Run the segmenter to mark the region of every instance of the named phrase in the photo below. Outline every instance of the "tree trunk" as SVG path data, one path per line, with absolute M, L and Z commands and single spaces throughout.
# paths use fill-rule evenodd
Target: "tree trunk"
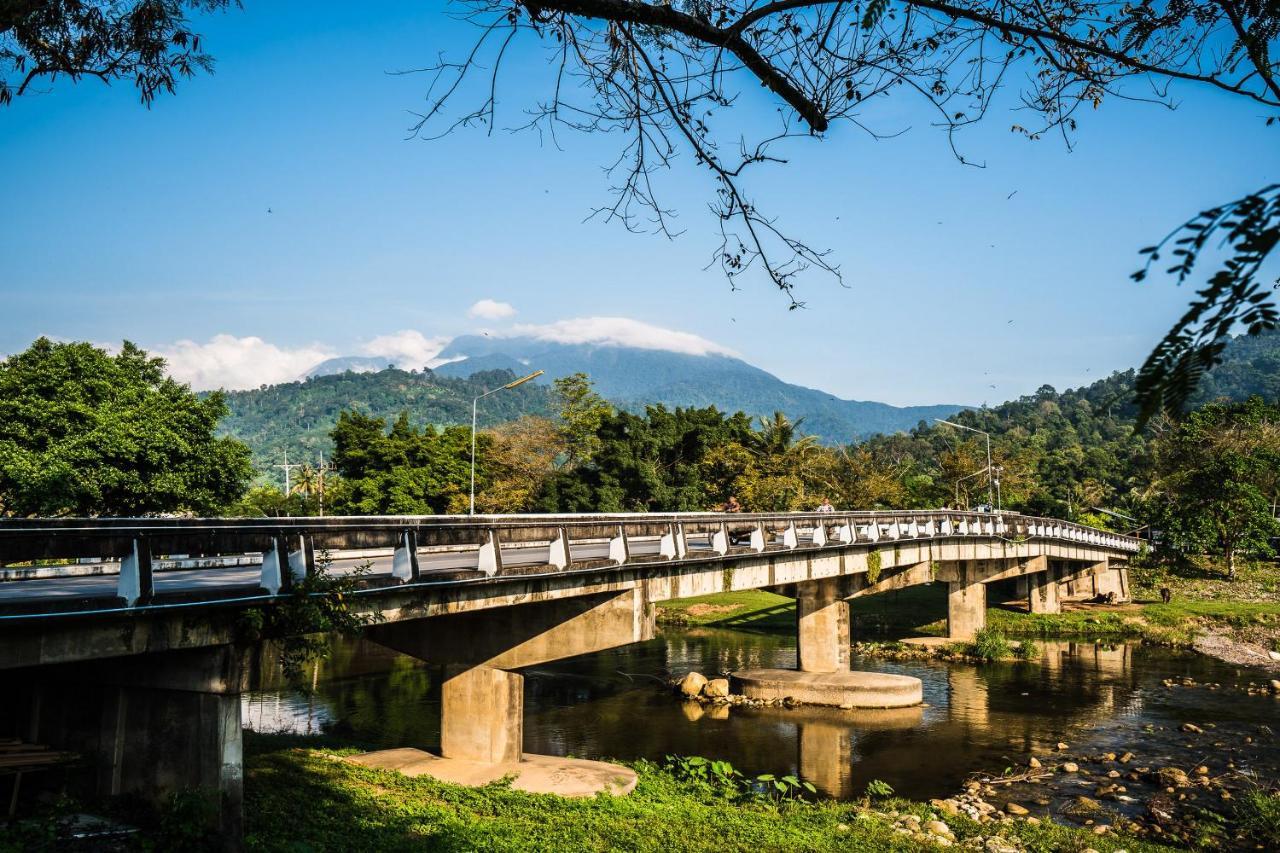
M 1235 565 L 1235 552 L 1233 548 L 1224 549 L 1227 562 L 1227 576 L 1229 580 L 1234 580 L 1236 576 Z

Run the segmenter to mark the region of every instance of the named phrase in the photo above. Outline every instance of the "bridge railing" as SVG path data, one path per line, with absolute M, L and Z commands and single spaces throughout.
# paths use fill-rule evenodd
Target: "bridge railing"
M 1122 552 L 1137 552 L 1141 540 L 1069 522 L 1014 514 L 939 510 L 766 514 L 686 513 L 205 519 L 201 518 L 17 519 L 0 521 L 0 566 L 41 561 L 97 559 L 119 563 L 116 596 L 130 606 L 148 601 L 154 596 L 156 564 L 164 557 L 175 567 L 204 563 L 203 573 L 224 571 L 208 564 L 227 557 L 244 566 L 244 555 L 260 555 L 261 569 L 256 585 L 269 594 L 280 594 L 315 568 L 319 554 L 343 559 L 380 558 L 384 564 L 372 583 L 397 584 L 420 582 L 427 575 L 474 581 L 501 575 L 567 571 L 647 562 L 704 559 L 780 551 L 837 549 L 858 544 L 980 537 L 1012 541 L 1048 539 L 1086 544 Z

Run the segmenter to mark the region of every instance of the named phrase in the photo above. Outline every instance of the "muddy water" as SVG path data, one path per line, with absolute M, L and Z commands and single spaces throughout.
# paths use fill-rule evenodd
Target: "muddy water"
M 799 773 L 833 797 L 859 797 L 870 779 L 883 779 L 902 795 L 918 798 L 949 797 L 975 771 L 996 771 L 1025 762 L 1028 753 L 1049 754 L 1061 740 L 1077 756 L 1130 751 L 1136 756 L 1130 767 L 1210 764 L 1216 773 L 1230 763 L 1268 779 L 1278 778 L 1280 748 L 1268 727 L 1277 721 L 1280 699 L 1248 695 L 1242 687 L 1262 675 L 1192 653 L 1137 645 L 1066 641 L 1043 643 L 1040 661 L 980 665 L 933 662 L 898 663 L 854 658 L 853 668 L 915 675 L 924 682 L 925 707 L 889 712 L 705 708 L 680 702 L 658 685 L 666 676 L 696 670 L 709 674 L 751 667 L 793 667 L 796 649 L 792 638 L 713 629 L 665 630 L 652 642 L 526 670 L 525 751 L 581 757 L 660 760 L 669 753 L 724 758 L 746 773 Z M 331 734 L 376 748 L 406 746 L 433 749 L 439 741 L 439 671 L 365 641 L 341 643 L 332 659 L 313 669 L 313 692 L 268 687 L 245 696 L 244 725 L 259 731 Z M 1097 779 L 1062 779 L 1054 798 L 1092 791 Z M 1166 679 L 1187 677 L 1220 687 L 1166 687 Z M 1178 730 L 1189 721 L 1207 730 L 1195 738 Z

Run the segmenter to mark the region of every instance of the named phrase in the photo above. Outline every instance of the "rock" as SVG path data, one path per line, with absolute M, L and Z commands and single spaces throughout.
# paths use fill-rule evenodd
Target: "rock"
M 1157 771 L 1157 778 L 1162 786 L 1176 788 L 1187 787 L 1190 785 L 1190 781 L 1186 773 L 1178 768 L 1167 767 Z
M 1110 831 L 1111 827 L 1105 824 L 1098 824 L 1093 827 L 1093 833 L 1096 835 L 1105 835 Z
M 960 813 L 960 808 L 953 800 L 931 799 L 930 804 L 941 812 L 951 816 L 958 816 Z
M 1015 802 L 1007 802 L 1004 808 L 1007 814 L 1015 816 L 1025 816 L 1029 814 L 1029 810 L 1026 808 Z
M 1107 762 L 1116 760 L 1116 754 L 1113 752 L 1108 752 L 1101 755 L 1101 760 Z
M 1074 762 L 1064 762 L 1060 768 L 1064 773 L 1075 773 L 1079 771 L 1079 765 Z
M 1195 774 L 1199 776 L 1208 776 L 1210 772 L 1209 768 L 1204 765 L 1200 765 L 1195 770 Z
M 1120 778 L 1121 774 L 1117 770 L 1112 770 L 1107 773 L 1108 778 L 1116 779 L 1114 778 Z
M 680 681 L 678 687 L 680 692 L 687 697 L 692 698 L 699 696 L 707 683 L 707 679 L 700 673 L 696 672 L 689 672 Z
M 1031 825 L 1038 825 L 1042 822 L 1040 819 L 1034 816 L 1028 816 L 1025 820 L 1025 822 Z
M 1276 661 L 1280 661 L 1280 652 L 1269 650 L 1268 654 L 1271 660 Z M 1273 687 L 1276 682 L 1273 681 Z
M 998 836 L 992 836 L 987 838 L 983 846 L 987 853 L 1020 853 L 1020 848 L 1006 840 Z
M 1133 753 L 1125 751 L 1117 760 L 1122 763 L 1127 763 L 1131 761 L 1134 757 Z
M 924 825 L 924 829 L 932 835 L 947 838 L 953 837 L 953 833 L 949 826 L 944 822 L 939 820 L 931 820 Z
M 1101 810 L 1101 805 L 1094 799 L 1082 795 L 1076 797 L 1072 802 L 1065 807 L 1064 811 L 1078 815 L 1095 813 Z
M 1056 745 L 1056 749 L 1059 751 L 1064 751 L 1068 749 L 1068 745 L 1064 742 L 1058 742 Z
M 729 683 L 728 679 L 720 678 L 707 680 L 701 689 L 702 695 L 711 698 L 716 698 L 727 697 L 729 694 Z
M 1033 756 L 1028 759 L 1028 767 L 1032 769 L 1037 769 L 1041 768 L 1042 764 L 1036 757 Z
M 1180 726 L 1180 731 L 1195 734 L 1203 734 L 1204 730 L 1200 727 L 1191 723 L 1185 723 Z

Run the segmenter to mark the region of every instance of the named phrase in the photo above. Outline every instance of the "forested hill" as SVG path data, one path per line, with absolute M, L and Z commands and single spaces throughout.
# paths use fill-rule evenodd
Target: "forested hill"
M 389 369 L 373 373 L 343 373 L 245 391 L 226 392 L 230 414 L 221 425 L 221 431 L 239 438 L 250 446 L 256 466 L 264 473 L 283 462 L 286 450 L 291 463 L 317 464 L 321 453 L 328 457 L 332 444 L 329 436 L 342 410 L 353 410 L 392 421 L 404 410 L 415 425 L 432 424 L 439 426 L 470 423 L 472 398 L 512 378 L 507 372 L 477 373 L 468 378 L 449 378 L 426 372 Z M 479 423 L 482 427 L 513 420 L 524 414 L 550 414 L 551 390 L 546 386 L 530 383 L 486 398 L 479 406 Z
M 1004 505 L 1058 517 L 1077 518 L 1090 507 L 1103 506 L 1121 510 L 1134 507 L 1150 477 L 1147 443 L 1152 432 L 1167 429 L 1162 423 L 1140 433 L 1134 430 L 1138 410 L 1133 401 L 1135 371 L 1128 369 L 1081 388 L 1059 392 L 1047 385 L 1032 394 L 987 409 L 969 410 L 953 416 L 955 421 L 991 433 L 995 463 L 1001 466 Z M 884 493 L 857 495 L 858 505 L 928 506 L 946 500 L 961 481 L 959 501 L 970 504 L 986 499 L 986 479 L 959 479 L 985 465 L 982 437 L 933 424 L 897 436 L 878 436 L 861 445 L 868 463 L 876 470 L 891 470 L 894 476 L 884 479 L 893 486 Z M 1257 394 L 1272 404 L 1280 400 L 1280 332 L 1252 338 L 1237 338 L 1224 350 L 1224 362 L 1204 379 L 1192 405 L 1218 400 L 1241 401 Z

